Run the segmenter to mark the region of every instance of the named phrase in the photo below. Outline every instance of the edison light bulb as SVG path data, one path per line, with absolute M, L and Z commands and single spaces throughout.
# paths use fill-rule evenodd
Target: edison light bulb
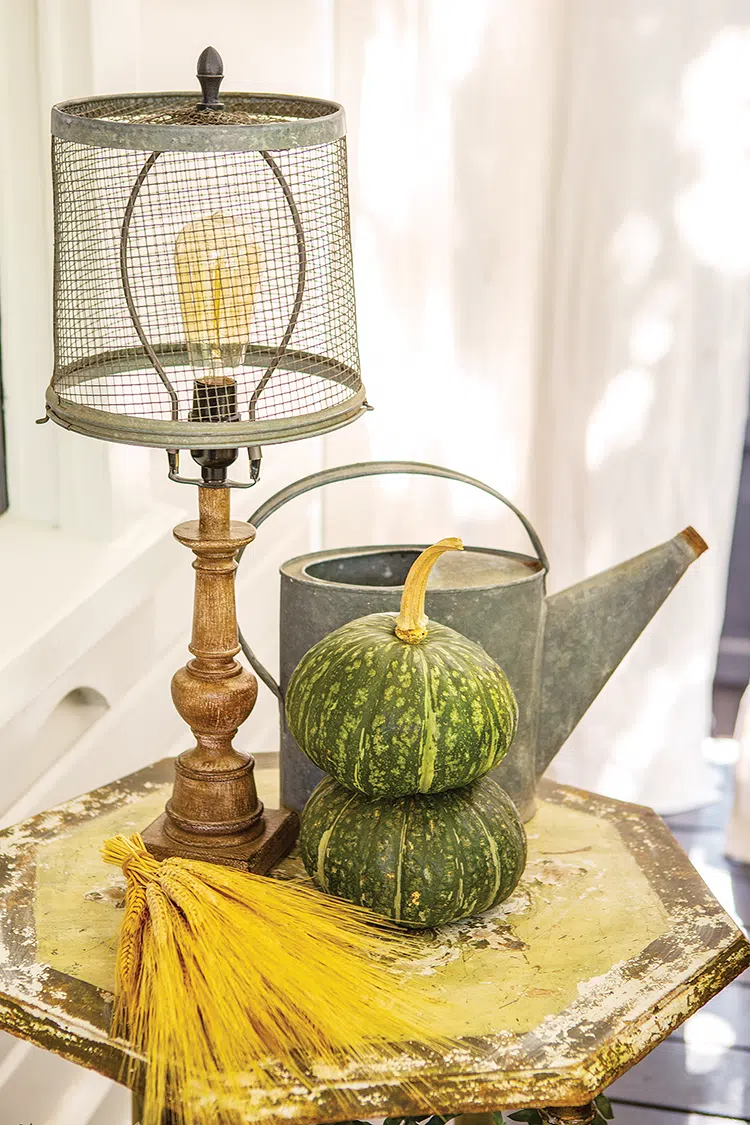
M 249 341 L 253 307 L 260 277 L 261 255 L 250 227 L 228 214 L 217 211 L 207 217 L 189 222 L 178 235 L 175 246 L 175 262 L 179 297 L 190 363 L 202 380 L 224 382 L 234 369 L 243 363 Z

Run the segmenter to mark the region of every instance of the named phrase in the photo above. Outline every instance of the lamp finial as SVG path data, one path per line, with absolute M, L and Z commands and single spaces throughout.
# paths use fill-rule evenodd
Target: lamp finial
M 201 109 L 222 109 L 224 104 L 219 101 L 219 88 L 224 77 L 223 62 L 221 57 L 215 48 L 208 46 L 202 52 L 198 58 L 196 75 L 200 82 L 203 98 L 197 107 Z

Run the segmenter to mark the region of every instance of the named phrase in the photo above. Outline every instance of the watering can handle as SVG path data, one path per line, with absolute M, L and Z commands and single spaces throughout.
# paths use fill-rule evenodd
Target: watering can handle
M 440 466 L 420 462 L 382 461 L 356 463 L 335 467 L 309 475 L 283 488 L 267 500 L 247 520 L 256 528 L 288 502 L 305 493 L 328 484 L 372 476 L 394 474 L 407 474 L 429 476 L 465 483 L 485 492 L 501 502 L 516 515 L 528 535 L 537 557 L 544 570 L 548 570 L 548 560 L 539 536 L 526 516 L 508 499 L 488 485 L 476 479 Z M 283 713 L 283 701 L 280 688 L 271 674 L 256 657 L 240 632 L 239 639 L 245 656 L 260 678 L 278 699 Z

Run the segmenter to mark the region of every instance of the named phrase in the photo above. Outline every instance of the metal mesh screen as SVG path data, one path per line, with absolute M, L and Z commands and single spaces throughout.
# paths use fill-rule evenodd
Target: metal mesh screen
M 212 126 L 225 123 L 238 125 L 265 124 L 274 121 L 310 120 L 330 111 L 335 105 L 320 100 L 286 95 L 258 95 L 243 93 L 221 93 L 223 110 L 212 110 L 210 117 L 196 108 L 196 94 L 176 93 L 151 94 L 143 98 L 135 98 L 131 95 L 102 97 L 77 101 L 75 108 L 76 116 L 111 121 L 174 125 L 192 123 Z
M 55 367 L 52 386 L 61 403 L 127 417 L 125 437 L 112 432 L 113 439 L 188 448 L 195 409 L 194 380 L 233 386 L 233 418 L 246 422 L 255 441 L 284 440 L 314 432 L 318 414 L 321 431 L 334 427 L 336 415 L 362 393 L 357 346 L 347 190 L 345 139 L 279 152 L 149 152 L 99 147 L 53 138 L 55 225 Z M 163 123 L 188 111 L 170 107 L 167 95 L 163 105 L 150 105 L 151 119 Z

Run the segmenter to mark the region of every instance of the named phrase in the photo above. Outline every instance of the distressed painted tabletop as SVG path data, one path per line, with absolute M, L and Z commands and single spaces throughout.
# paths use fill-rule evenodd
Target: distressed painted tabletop
M 431 1111 L 449 1113 L 529 1106 L 580 1105 L 589 1101 L 750 964 L 750 945 L 707 888 L 659 818 L 651 810 L 544 783 L 537 813 L 528 826 L 530 850 L 526 872 L 511 900 L 476 919 L 424 934 L 423 953 L 408 969 L 425 989 L 439 990 L 444 999 L 444 1031 L 459 1042 L 455 1050 L 439 1059 L 407 1043 L 397 1065 L 374 1058 L 366 1065 L 314 1074 L 318 1090 L 314 1098 L 282 1083 L 272 1095 L 248 1093 L 248 1119 L 305 1123 Z M 172 761 L 166 760 L 0 833 L 0 1027 L 117 1080 L 126 1046 L 107 1035 L 116 941 L 125 880 L 99 860 L 98 847 L 107 835 L 143 828 L 162 808 L 171 785 Z M 262 768 L 257 775 L 261 797 L 274 804 L 275 774 Z M 276 870 L 281 877 L 304 878 L 298 859 L 291 857 Z

